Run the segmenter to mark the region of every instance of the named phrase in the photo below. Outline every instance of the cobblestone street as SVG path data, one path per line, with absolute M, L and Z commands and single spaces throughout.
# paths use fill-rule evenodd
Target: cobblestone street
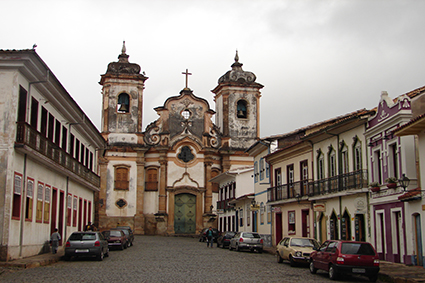
M 141 282 L 331 282 L 326 273 L 320 271 L 315 275 L 311 275 L 307 267 L 291 268 L 288 263 L 278 264 L 274 256 L 266 252 L 261 254 L 256 253 L 231 251 L 218 248 L 207 248 L 205 243 L 200 242 L 195 238 L 148 236 L 136 236 L 134 246 L 122 251 L 115 250 L 110 252 L 110 257 L 100 262 L 93 259 L 74 259 L 68 262 L 62 261 L 49 266 L 26 269 L 12 272 L 6 272 L 0 276 L 0 281 L 5 282 Z M 366 278 L 360 278 L 347 277 L 345 282 L 364 282 Z

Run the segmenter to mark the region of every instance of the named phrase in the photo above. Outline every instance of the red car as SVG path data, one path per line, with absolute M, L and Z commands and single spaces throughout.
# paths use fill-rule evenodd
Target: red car
M 367 242 L 348 241 L 336 240 L 327 240 L 317 249 L 310 254 L 310 273 L 315 274 L 319 268 L 320 269 L 328 272 L 331 280 L 337 279 L 339 275 L 352 274 L 362 275 L 368 277 L 371 282 L 376 282 L 378 278 L 379 268 L 379 258 L 375 250 L 371 244 Z
M 108 231 L 103 231 L 102 233 L 107 241 L 108 241 L 108 245 L 111 249 L 111 247 L 116 247 L 122 250 L 127 248 L 128 245 L 126 236 L 123 231 L 119 230 L 106 230 Z

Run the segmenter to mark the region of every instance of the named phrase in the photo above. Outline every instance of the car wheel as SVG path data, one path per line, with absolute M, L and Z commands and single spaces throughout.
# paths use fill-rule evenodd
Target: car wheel
M 231 252 L 232 250 L 232 248 L 230 244 L 229 243 L 229 247 L 228 247 Z
M 64 257 L 65 262 L 66 261 L 70 261 L 71 257 L 72 256 L 66 255 Z
M 263 249 L 258 249 L 258 253 L 260 253 L 260 255 L 263 251 Z
M 329 268 L 329 278 L 332 280 L 336 280 L 338 276 L 337 272 L 336 271 L 334 266 L 332 264 Z
M 282 263 L 283 261 L 283 259 L 277 251 L 276 255 L 277 261 L 278 263 Z
M 376 282 L 378 279 L 378 274 L 376 274 L 371 276 L 370 275 L 369 280 L 371 282 Z
M 127 241 L 126 243 L 125 241 L 124 248 L 125 249 L 127 249 L 128 245 Z
M 221 247 L 220 246 L 220 245 L 217 241 L 217 248 Z
M 102 250 L 101 250 L 99 255 L 97 256 L 97 260 L 100 261 L 102 261 L 104 257 L 104 254 Z
M 317 268 L 314 267 L 314 265 L 313 260 L 311 260 L 309 265 L 309 269 L 312 274 L 316 274 L 317 272 Z
M 127 247 L 130 247 L 131 246 L 131 242 L 127 242 Z
M 109 248 L 107 248 L 107 253 L 106 251 L 105 257 L 109 257 Z
M 235 249 L 238 253 L 240 250 L 238 245 L 235 245 Z
M 290 265 L 291 267 L 295 267 L 296 266 L 296 262 L 294 260 L 292 256 L 289 257 Z
M 125 248 L 125 244 L 123 244 L 120 246 L 120 250 L 124 250 Z

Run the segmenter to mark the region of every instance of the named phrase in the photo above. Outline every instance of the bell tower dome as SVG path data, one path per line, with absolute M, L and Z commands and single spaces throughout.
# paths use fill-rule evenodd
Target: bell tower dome
M 102 124 L 101 132 L 107 138 L 110 143 L 118 142 L 133 143 L 137 143 L 137 138 L 134 138 L 134 135 L 142 132 L 143 97 L 144 83 L 148 78 L 144 73 L 140 74 L 141 67 L 138 64 L 130 63 L 128 59 L 130 57 L 126 53 L 125 41 L 124 40 L 121 53 L 118 57 L 118 62 L 113 62 L 109 63 L 106 73 L 101 76 L 100 85 L 102 85 L 102 93 L 103 97 L 102 108 Z M 125 134 L 131 134 L 133 137 L 126 137 Z
M 261 96 L 260 90 L 264 86 L 254 81 L 257 79 L 254 73 L 242 69 L 243 64 L 239 62 L 238 52 L 236 50 L 235 61 L 231 66 L 233 68 L 218 79 L 218 85 L 211 91 L 215 94 L 214 98 L 216 105 L 216 124 L 220 129 L 223 134 L 223 147 L 227 147 L 233 149 L 246 149 L 256 141 L 259 137 L 259 119 L 260 115 L 259 100 Z

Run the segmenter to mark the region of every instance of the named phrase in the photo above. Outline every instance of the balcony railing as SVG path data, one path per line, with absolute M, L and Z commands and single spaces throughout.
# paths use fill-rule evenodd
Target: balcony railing
M 217 201 L 217 209 L 221 209 L 228 210 L 234 207 L 233 205 L 229 205 L 229 202 L 235 199 L 233 198 L 229 199 L 223 200 L 220 201 Z
M 29 147 L 53 161 L 76 174 L 90 183 L 98 188 L 100 185 L 100 177 L 78 161 L 57 145 L 43 136 L 29 125 L 23 122 L 17 122 L 17 128 L 16 145 L 25 145 Z
M 285 184 L 274 187 L 268 188 L 268 201 L 272 201 L 283 200 L 297 197 L 301 197 L 309 194 L 310 191 L 312 191 L 312 187 L 311 189 L 312 184 L 311 180 L 305 180 L 301 181 L 288 184 Z
M 283 200 L 305 196 L 312 196 L 337 192 L 352 189 L 358 189 L 367 187 L 368 182 L 367 175 L 368 175 L 367 170 L 359 170 L 356 171 L 328 178 L 314 181 L 308 180 L 301 181 L 290 184 L 286 184 L 268 188 L 268 202 Z
M 332 193 L 352 189 L 357 189 L 364 188 L 368 186 L 368 170 L 359 170 L 357 171 L 351 172 L 332 177 L 325 179 L 314 181 L 313 187 L 313 191 L 310 192 L 310 196 Z

